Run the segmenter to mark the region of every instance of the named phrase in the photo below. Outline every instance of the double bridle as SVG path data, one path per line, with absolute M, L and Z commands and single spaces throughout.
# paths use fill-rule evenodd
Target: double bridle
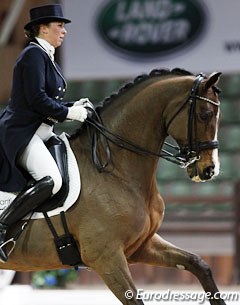
M 88 109 L 93 114 L 86 120 L 89 133 L 92 143 L 92 158 L 96 167 L 100 172 L 104 170 L 111 161 L 111 152 L 109 142 L 113 143 L 119 147 L 142 155 L 149 155 L 163 158 L 173 163 L 178 164 L 181 168 L 185 168 L 200 159 L 200 152 L 204 150 L 220 148 L 218 141 L 194 141 L 194 138 L 197 139 L 196 118 L 196 103 L 198 99 L 212 104 L 219 107 L 220 103 L 201 96 L 197 95 L 198 90 L 201 83 L 204 78 L 203 74 L 197 75 L 189 96 L 180 108 L 176 112 L 168 123 L 167 129 L 176 117 L 186 105 L 189 105 L 188 128 L 188 144 L 178 147 L 168 143 L 164 142 L 165 145 L 175 150 L 175 154 L 163 149 L 160 153 L 156 153 L 143 148 L 120 136 L 112 133 L 104 126 L 100 116 L 94 109 Z M 98 151 L 98 146 L 100 135 L 103 135 L 103 140 L 101 144 L 104 148 L 105 160 L 104 162 Z M 194 130 L 196 134 L 192 134 Z
M 204 97 L 197 95 L 198 90 L 201 83 L 205 76 L 201 73 L 197 75 L 192 88 L 189 96 L 183 104 L 177 111 L 173 116 L 166 127 L 167 131 L 170 125 L 176 117 L 182 110 L 187 103 L 189 105 L 188 128 L 188 136 L 187 145 L 183 145 L 179 147 L 170 144 L 165 142 L 164 144 L 179 152 L 177 154 L 173 154 L 165 150 L 162 150 L 165 156 L 161 156 L 171 162 L 176 163 L 182 168 L 186 168 L 191 164 L 199 160 L 201 151 L 211 149 L 215 149 L 219 148 L 219 141 L 203 141 L 205 142 L 198 141 L 194 142 L 194 138 L 197 139 L 196 116 L 196 106 L 197 100 L 202 100 L 206 102 L 210 103 L 218 107 L 220 106 L 220 102 L 216 102 Z M 175 161 L 170 158 L 175 158 Z M 195 134 L 192 133 L 195 132 Z

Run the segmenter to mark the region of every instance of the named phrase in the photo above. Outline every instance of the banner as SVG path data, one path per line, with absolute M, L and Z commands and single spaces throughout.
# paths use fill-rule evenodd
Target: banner
M 69 0 L 64 2 L 64 15 L 71 19 L 72 23 L 66 25 L 68 33 L 63 46 L 63 63 L 64 73 L 67 78 L 76 80 L 87 79 L 130 78 L 143 73 L 147 73 L 156 68 L 167 68 L 171 69 L 177 67 L 186 69 L 194 73 L 202 72 L 207 73 L 218 71 L 229 73 L 238 73 L 240 69 L 240 20 L 239 16 L 240 6 L 240 0 L 99 0 Z

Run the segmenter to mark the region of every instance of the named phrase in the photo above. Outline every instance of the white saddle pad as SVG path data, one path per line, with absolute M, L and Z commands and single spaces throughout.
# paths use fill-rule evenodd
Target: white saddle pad
M 59 137 L 63 140 L 66 146 L 67 153 L 67 157 L 69 176 L 69 192 L 67 197 L 62 207 L 60 207 L 48 212 L 49 217 L 54 216 L 60 214 L 60 212 L 65 211 L 66 211 L 75 203 L 79 196 L 81 188 L 81 184 L 80 175 L 77 162 L 71 148 L 68 140 L 65 133 L 62 133 Z M 0 214 L 4 211 L 15 198 L 17 195 L 16 193 L 12 193 L 4 192 L 0 191 Z M 31 219 L 37 219 L 44 218 L 44 217 L 43 213 L 37 212 L 32 215 Z

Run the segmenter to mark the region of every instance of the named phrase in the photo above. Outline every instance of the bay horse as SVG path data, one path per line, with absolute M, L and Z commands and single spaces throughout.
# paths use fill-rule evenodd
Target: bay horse
M 175 160 L 185 167 L 191 180 L 196 182 L 212 180 L 219 173 L 218 144 L 217 138 L 220 114 L 217 82 L 221 73 L 216 72 L 208 76 L 201 74 L 197 76 L 187 71 L 178 68 L 171 70 L 155 70 L 128 83 L 115 94 L 105 99 L 97 109 L 103 124 L 90 117 L 85 126 L 90 126 L 90 133 L 84 126 L 68 139 L 81 169 L 82 191 L 76 203 L 66 214 L 69 229 L 78 242 L 83 263 L 98 274 L 123 305 L 142 305 L 144 301 L 137 297 L 137 291 L 128 267 L 129 264 L 142 263 L 157 266 L 170 267 L 187 270 L 196 276 L 205 291 L 210 293 L 209 301 L 211 305 L 225 305 L 224 299 L 219 299 L 218 290 L 208 265 L 199 256 L 176 247 L 163 239 L 158 233 L 164 214 L 164 202 L 157 188 L 156 175 L 158 161 L 160 156 L 170 157 L 161 151 L 165 138 L 170 134 L 179 145 L 179 151 L 175 156 Z M 31 220 L 19 240 L 7 263 L 0 264 L 0 268 L 21 271 L 31 271 L 57 269 L 63 268 L 55 249 L 53 239 L 45 220 Z M 57 232 L 64 234 L 59 216 L 54 216 L 52 220 Z M 103 163 L 106 158 L 109 162 L 109 151 L 111 151 L 111 159 L 108 165 Z M 124 294 L 129 290 L 133 291 L 130 298 Z M 92 134 L 93 144 L 89 142 L 89 134 Z M 92 155 L 96 165 L 92 161 Z

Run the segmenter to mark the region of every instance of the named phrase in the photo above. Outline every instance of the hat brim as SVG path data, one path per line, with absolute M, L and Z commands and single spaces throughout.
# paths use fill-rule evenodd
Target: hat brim
M 68 19 L 63 17 L 50 16 L 48 17 L 42 17 L 34 20 L 26 24 L 24 27 L 25 30 L 30 30 L 33 25 L 41 24 L 43 23 L 56 22 L 58 21 L 66 23 L 71 23 L 71 20 Z

